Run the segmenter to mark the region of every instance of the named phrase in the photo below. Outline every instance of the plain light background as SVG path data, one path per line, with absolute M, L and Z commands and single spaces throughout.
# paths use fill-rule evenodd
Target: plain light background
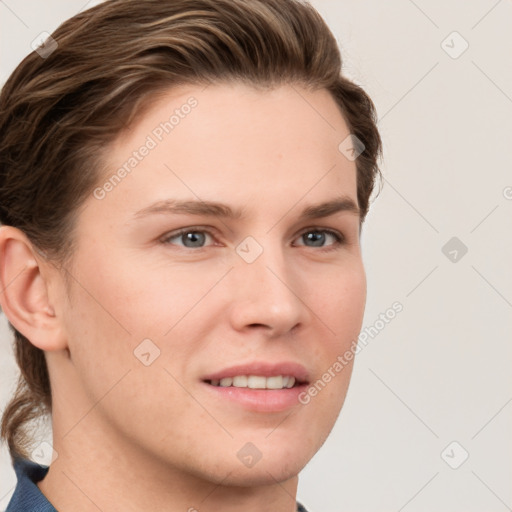
M 345 72 L 367 90 L 377 107 L 384 145 L 383 190 L 372 206 L 363 230 L 363 250 L 368 279 L 368 299 L 363 328 L 375 327 L 367 345 L 358 354 L 347 399 L 333 432 L 318 454 L 301 473 L 298 496 L 310 512 L 423 512 L 500 512 L 512 509 L 512 272 L 512 150 L 512 2 L 504 0 L 446 1 L 312 0 L 338 38 L 345 64 Z M 31 43 L 41 32 L 52 32 L 61 22 L 94 3 L 81 0 L 0 0 L 0 85 L 29 51 Z M 17 373 L 5 316 L 0 316 L 0 409 L 13 391 Z M 0 452 L 0 511 L 6 508 L 16 482 L 5 445 Z M 404 310 L 382 328 L 377 319 L 397 300 Z

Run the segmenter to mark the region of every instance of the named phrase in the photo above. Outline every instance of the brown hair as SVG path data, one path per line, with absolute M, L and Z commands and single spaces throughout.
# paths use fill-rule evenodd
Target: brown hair
M 377 164 L 381 149 L 374 106 L 364 91 L 341 74 L 341 59 L 335 38 L 321 17 L 309 4 L 296 0 L 108 0 L 67 20 L 52 35 L 46 45 L 26 57 L 8 79 L 0 95 L 0 223 L 21 229 L 37 249 L 51 261 L 64 265 L 73 255 L 74 228 L 79 209 L 99 180 L 103 156 L 108 146 L 160 93 L 176 85 L 222 82 L 238 80 L 264 88 L 291 82 L 314 89 L 327 89 L 336 101 L 351 131 L 364 145 L 364 151 L 357 159 L 357 193 L 362 223 L 368 210 L 369 199 L 379 172 Z M 31 441 L 27 428 L 32 421 L 52 412 L 50 383 L 44 354 L 10 324 L 15 336 L 14 347 L 16 360 L 21 372 L 15 393 L 3 413 L 0 436 L 7 441 L 11 456 L 27 457 Z

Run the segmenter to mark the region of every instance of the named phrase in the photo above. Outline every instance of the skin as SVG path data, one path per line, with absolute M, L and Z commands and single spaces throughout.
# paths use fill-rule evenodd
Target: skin
M 76 250 L 69 268 L 58 270 L 36 252 L 22 232 L 11 227 L 0 228 L 2 307 L 15 327 L 46 353 L 53 395 L 53 447 L 58 455 L 39 488 L 60 512 L 110 510 L 147 511 L 294 511 L 299 472 L 324 443 L 343 405 L 353 365 L 349 363 L 308 405 L 296 404 L 282 412 L 253 412 L 205 392 L 202 376 L 236 364 L 254 361 L 294 361 L 305 366 L 313 383 L 347 350 L 360 331 L 366 297 L 366 282 L 360 247 L 360 220 L 356 211 L 342 211 L 326 218 L 298 221 L 302 208 L 344 195 L 357 205 L 356 166 L 337 149 L 350 132 L 332 97 L 324 90 L 313 92 L 287 84 L 266 92 L 235 83 L 202 87 L 191 85 L 170 90 L 125 134 L 119 137 L 106 155 L 107 171 L 99 186 L 141 146 L 153 129 L 193 95 L 199 103 L 103 200 L 90 195 L 78 213 Z M 246 210 L 242 219 L 161 213 L 134 220 L 135 212 L 166 198 L 215 201 Z M 133 353 L 143 339 L 150 339 L 160 349 L 160 356 L 146 367 Z M 250 265 L 240 257 L 235 248 L 250 235 L 264 250 Z M 248 441 L 255 445 L 263 457 L 253 467 L 245 467 L 236 454 Z M 193 245 L 180 235 L 164 242 L 164 237 L 184 227 L 212 230 Z M 302 234 L 321 229 L 339 230 L 346 239 L 340 246 L 329 233 L 316 245 Z

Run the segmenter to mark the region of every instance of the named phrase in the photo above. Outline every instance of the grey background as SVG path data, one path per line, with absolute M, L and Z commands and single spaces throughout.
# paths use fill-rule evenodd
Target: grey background
M 363 247 L 369 289 L 364 328 L 376 325 L 377 318 L 398 300 L 404 310 L 380 330 L 358 354 L 348 397 L 330 438 L 300 476 L 298 498 L 313 512 L 368 511 L 500 512 L 512 509 L 512 345 L 512 275 L 506 262 L 512 261 L 512 149 L 512 38 L 511 34 L 512 2 L 503 0 L 443 1 L 313 0 L 312 4 L 322 13 L 340 42 L 347 74 L 365 87 L 376 103 L 385 152 L 383 189 L 372 207 L 363 231 Z M 0 0 L 0 84 L 30 50 L 31 41 L 43 31 L 51 33 L 61 22 L 93 3 L 73 0 Z M 1 408 L 13 390 L 17 373 L 10 346 L 10 337 L 3 314 L 0 319 Z M 0 453 L 0 510 L 6 507 L 16 481 L 5 446 Z

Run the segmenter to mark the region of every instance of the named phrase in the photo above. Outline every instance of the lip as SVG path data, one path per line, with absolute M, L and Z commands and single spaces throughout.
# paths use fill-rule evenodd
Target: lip
M 230 387 L 213 386 L 205 382 L 201 383 L 205 390 L 212 398 L 220 401 L 221 405 L 228 403 L 251 412 L 266 413 L 276 413 L 284 411 L 301 404 L 299 398 L 300 394 L 306 391 L 308 386 L 307 384 L 302 384 L 295 387 L 278 390 L 270 390 Z
M 232 366 L 203 377 L 202 384 L 205 390 L 215 399 L 220 400 L 221 404 L 228 403 L 252 412 L 268 413 L 275 412 L 282 412 L 300 404 L 299 395 L 308 388 L 309 376 L 305 367 L 300 364 L 292 362 L 273 363 L 259 362 L 254 363 Z M 207 382 L 215 379 L 219 380 L 226 377 L 234 377 L 238 375 L 254 375 L 268 377 L 281 375 L 294 377 L 298 383 L 294 387 L 277 390 L 271 390 L 213 386 Z

